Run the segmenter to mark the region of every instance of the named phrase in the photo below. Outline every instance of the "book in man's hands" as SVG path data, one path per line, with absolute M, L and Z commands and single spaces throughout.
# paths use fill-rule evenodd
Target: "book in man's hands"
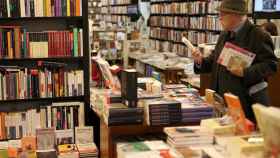
M 235 67 L 240 67 L 245 68 L 250 67 L 255 58 L 256 54 L 255 54 L 236 45 L 229 42 L 226 42 L 226 43 L 217 61 L 217 63 L 218 63 L 230 69 L 230 68 Z

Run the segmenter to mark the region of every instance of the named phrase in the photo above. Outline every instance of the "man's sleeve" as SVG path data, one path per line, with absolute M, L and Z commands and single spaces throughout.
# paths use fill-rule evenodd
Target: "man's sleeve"
M 274 53 L 274 48 L 273 43 L 271 37 L 267 34 L 262 32 L 259 36 L 258 34 L 255 40 L 256 42 L 256 50 L 255 48 L 256 58 L 254 64 L 248 68 L 244 70 L 244 82 L 245 80 L 247 86 L 251 86 L 256 84 L 260 82 L 270 76 L 274 74 L 277 70 L 278 59 L 277 58 Z

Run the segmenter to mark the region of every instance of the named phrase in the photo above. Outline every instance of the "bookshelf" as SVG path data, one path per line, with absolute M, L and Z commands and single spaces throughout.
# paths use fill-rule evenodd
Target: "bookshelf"
M 108 23 L 113 23 L 113 24 L 121 22 L 123 23 L 127 23 L 135 20 L 136 18 L 137 20 L 138 12 L 138 0 L 123 0 L 119 1 L 111 0 L 102 0 L 101 3 L 101 10 L 99 14 L 101 19 L 105 20 Z
M 151 1 L 151 15 L 149 20 L 150 32 L 150 38 L 152 41 L 152 47 L 160 51 L 166 51 L 175 52 L 181 56 L 188 56 L 189 53 L 187 48 L 181 41 L 181 37 L 183 32 L 188 32 L 188 37 L 195 46 L 202 43 L 212 43 L 216 42 L 221 31 L 221 27 L 219 23 L 218 16 L 218 12 L 214 9 L 220 5 L 221 1 L 217 0 L 206 1 L 188 0 L 184 1 L 178 0 L 161 1 L 153 0 L 155 1 Z
M 74 27 L 82 29 L 81 36 L 82 41 L 79 47 L 82 47 L 82 54 L 78 56 L 66 56 L 62 55 L 57 57 L 29 58 L 30 57 L 18 58 L 0 58 L 0 62 L 2 66 L 17 66 L 29 68 L 38 68 L 38 62 L 54 62 L 63 64 L 67 69 L 72 70 L 79 70 L 83 71 L 82 82 L 83 80 L 83 95 L 72 96 L 68 97 L 68 96 L 40 98 L 41 97 L 23 99 L 5 100 L 0 100 L 0 110 L 12 111 L 18 109 L 24 108 L 25 104 L 32 105 L 57 102 L 72 102 L 79 101 L 84 103 L 85 107 L 84 111 L 85 113 L 85 125 L 92 125 L 97 122 L 96 129 L 97 131 L 99 121 L 94 116 L 89 107 L 90 103 L 89 75 L 89 54 L 88 11 L 88 1 L 81 0 L 79 4 L 75 5 L 77 10 L 75 14 L 72 14 L 74 8 L 66 8 L 66 6 L 62 6 L 62 11 L 58 14 L 51 12 L 51 10 L 45 12 L 46 7 L 41 11 L 37 9 L 40 13 L 37 17 L 36 13 L 34 17 L 34 15 L 21 17 L 21 13 L 16 13 L 19 15 L 13 16 L 5 16 L 3 13 L 3 8 L 1 8 L 0 13 L 0 26 L 18 26 L 26 29 L 27 32 L 31 32 L 58 31 L 63 31 L 68 30 Z M 22 11 L 22 7 L 20 10 L 18 7 L 18 11 Z M 70 11 L 66 13 L 66 9 Z M 96 135 L 95 138 L 99 138 Z

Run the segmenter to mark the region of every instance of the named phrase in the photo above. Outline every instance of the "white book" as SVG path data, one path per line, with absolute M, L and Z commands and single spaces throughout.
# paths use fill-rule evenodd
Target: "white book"
M 40 16 L 38 14 L 38 8 L 39 4 L 38 6 L 38 0 L 34 0 L 34 7 L 35 17 L 36 17 Z
M 21 17 L 26 17 L 25 10 L 25 0 L 20 0 L 20 5 L 21 13 Z
M 250 66 L 254 60 L 256 55 L 253 53 L 229 42 L 226 42 L 226 43 L 217 61 L 220 64 L 224 66 L 229 68 L 234 66 L 246 68 Z
M 55 128 L 56 130 L 57 124 L 57 108 L 52 108 L 52 112 L 53 116 L 52 120 L 53 122 L 53 128 Z
M 47 106 L 47 114 L 48 120 L 47 125 L 48 123 L 48 128 L 51 128 L 51 118 L 52 120 L 51 115 L 52 111 L 51 110 L 51 106 Z
M 75 127 L 75 133 L 76 135 L 75 140 L 75 144 L 83 144 L 92 143 L 94 138 L 93 135 L 93 127 L 91 126 L 88 126 L 84 127 Z
M 73 107 L 70 107 L 70 116 L 71 122 L 70 127 L 71 129 L 74 128 L 74 122 L 73 118 L 74 120 L 73 113 Z
M 39 13 L 40 17 L 43 17 L 44 15 L 44 0 L 39 0 Z
M 5 84 L 6 82 L 6 76 L 4 76 L 3 79 L 3 84 L 4 82 L 3 87 L 4 91 L 3 96 L 3 100 L 7 100 L 7 92 L 6 94 L 7 90 L 7 85 Z
M 10 0 L 6 0 L 7 6 L 7 11 L 8 17 L 11 17 L 10 8 Z
M 84 108 L 84 103 L 80 102 L 79 107 L 79 126 L 84 126 L 85 125 L 84 120 L 85 122 Z

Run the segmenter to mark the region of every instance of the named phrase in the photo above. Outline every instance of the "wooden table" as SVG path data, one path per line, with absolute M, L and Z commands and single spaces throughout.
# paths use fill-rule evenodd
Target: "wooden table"
M 145 65 L 144 72 L 143 76 L 147 76 L 147 66 L 150 66 L 158 72 L 162 73 L 164 76 L 163 81 L 168 84 L 169 83 L 180 83 L 181 76 L 184 74 L 184 70 L 183 68 L 173 67 L 161 67 L 155 64 L 153 64 L 146 62 L 142 61 L 142 60 L 130 57 L 129 58 L 129 65 L 136 67 L 136 62 L 139 62 Z
M 126 125 L 112 126 L 108 126 L 104 121 L 103 117 L 100 117 L 100 157 L 103 158 L 116 158 L 117 156 L 116 149 L 116 145 L 113 140 L 118 137 L 123 136 L 129 136 L 142 135 L 152 133 L 162 133 L 164 128 L 169 126 L 150 126 L 142 124 L 134 125 Z M 176 126 L 196 125 L 198 125 L 199 124 L 176 124 L 172 125 L 168 125 L 173 127 Z

